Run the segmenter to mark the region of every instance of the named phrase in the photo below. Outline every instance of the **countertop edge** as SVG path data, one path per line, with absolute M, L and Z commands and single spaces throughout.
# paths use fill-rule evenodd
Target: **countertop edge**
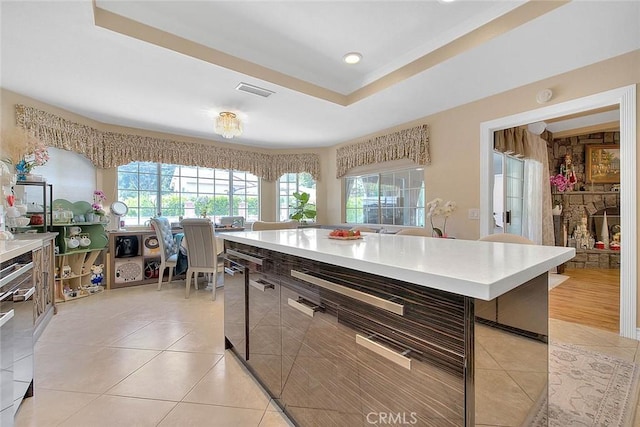
M 483 282 L 479 280 L 467 280 L 439 274 L 433 274 L 423 271 L 385 265 L 365 260 L 345 257 L 333 254 L 258 240 L 244 236 L 245 233 L 224 233 L 223 239 L 245 244 L 257 246 L 263 248 L 339 266 L 399 280 L 426 287 L 445 291 L 469 297 L 485 300 L 491 300 L 505 293 L 571 259 L 575 256 L 575 249 L 571 248 L 550 247 L 556 254 L 529 266 L 525 270 L 506 276 L 499 280 L 491 283 Z M 565 249 L 561 253 L 558 249 Z
M 57 235 L 57 233 L 37 233 L 39 234 L 22 235 L 18 235 L 12 240 L 6 240 L 0 241 L 0 262 L 4 262 L 42 246 L 45 241 L 53 240 Z

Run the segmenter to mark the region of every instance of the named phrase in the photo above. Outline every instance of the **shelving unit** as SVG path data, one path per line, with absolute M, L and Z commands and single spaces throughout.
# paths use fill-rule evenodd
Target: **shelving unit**
M 41 187 L 42 193 L 42 202 L 43 212 L 27 212 L 26 216 L 30 217 L 35 214 L 43 214 L 43 225 L 30 225 L 23 227 L 12 227 L 19 231 L 36 230 L 39 232 L 46 232 L 51 231 L 50 224 L 51 226 L 51 203 L 53 199 L 53 193 L 52 184 L 48 184 L 44 181 L 17 181 L 14 187 Z
M 155 231 L 150 229 L 131 231 L 117 231 L 109 232 L 109 245 L 108 280 L 109 288 L 119 288 L 153 283 L 157 283 L 159 273 L 158 268 L 160 264 L 160 255 Z M 124 239 L 128 239 L 131 245 L 135 244 L 134 253 L 125 253 L 121 250 L 118 250 L 118 246 Z M 164 273 L 168 274 L 168 270 Z
M 56 257 L 55 302 L 63 302 L 88 296 L 104 290 L 104 282 L 107 278 L 103 267 L 103 285 L 94 286 L 91 282 L 92 272 L 91 268 L 99 263 L 103 264 L 102 260 L 108 240 L 103 223 L 76 222 L 65 224 L 52 224 L 52 230 L 57 232 L 56 243 L 58 250 Z M 90 208 L 90 204 L 86 202 L 79 202 L 73 203 L 60 199 L 55 201 L 53 205 L 73 211 L 74 215 L 84 215 Z M 86 236 L 90 241 L 89 245 L 74 247 L 69 243 L 72 236 Z

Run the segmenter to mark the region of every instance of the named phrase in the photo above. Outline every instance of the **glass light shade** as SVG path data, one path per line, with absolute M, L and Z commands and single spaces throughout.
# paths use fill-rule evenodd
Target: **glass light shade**
M 216 120 L 215 127 L 215 132 L 219 134 L 225 138 L 229 139 L 242 134 L 242 126 L 240 121 L 234 113 L 228 112 L 221 112 Z

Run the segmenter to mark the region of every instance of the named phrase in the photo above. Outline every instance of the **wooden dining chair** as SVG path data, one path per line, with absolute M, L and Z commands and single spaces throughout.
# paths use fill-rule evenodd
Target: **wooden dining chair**
M 424 228 L 405 228 L 400 230 L 395 234 L 398 235 L 408 235 L 417 236 L 428 237 L 432 237 L 432 233 L 431 231 Z
M 177 264 L 179 248 L 172 233 L 170 222 L 168 218 L 164 217 L 156 217 L 151 219 L 151 224 L 156 233 L 159 244 L 161 263 L 159 268 L 158 291 L 161 287 L 165 269 L 169 267 L 169 277 L 167 283 L 171 283 L 174 270 Z
M 298 228 L 300 222 L 294 221 L 273 222 L 259 221 L 255 221 L 252 225 L 252 231 L 274 230 Z
M 218 273 L 224 272 L 224 264 L 218 261 L 218 254 L 214 232 L 214 228 L 210 219 L 206 218 L 191 218 L 187 219 L 183 219 L 181 223 L 184 233 L 184 238 L 186 241 L 188 268 L 186 278 L 186 283 L 185 298 L 189 298 L 192 277 L 193 277 L 195 289 L 198 289 L 197 281 L 199 273 L 204 273 L 209 275 L 212 286 L 212 299 L 215 300 L 216 296 L 216 285 Z
M 379 229 L 363 226 L 355 226 L 351 228 L 350 231 L 356 231 L 374 233 L 378 233 L 379 231 Z

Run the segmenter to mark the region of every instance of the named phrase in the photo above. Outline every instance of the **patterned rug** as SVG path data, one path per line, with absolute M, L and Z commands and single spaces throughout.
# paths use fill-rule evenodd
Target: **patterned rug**
M 568 344 L 549 343 L 549 394 L 544 393 L 529 418 L 523 425 L 530 426 L 550 426 L 565 427 L 576 426 L 621 427 L 632 426 L 637 403 L 640 371 L 638 366 L 625 360 L 582 349 Z M 548 412 L 544 410 L 547 399 L 549 399 Z

